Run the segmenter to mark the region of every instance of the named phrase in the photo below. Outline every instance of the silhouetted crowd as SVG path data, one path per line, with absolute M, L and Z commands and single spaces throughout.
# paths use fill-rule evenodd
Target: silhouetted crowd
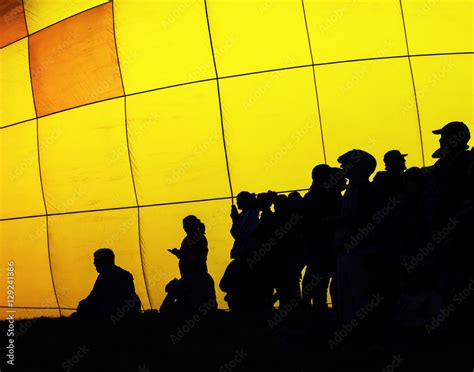
M 396 150 L 388 151 L 384 157 L 385 170 L 379 172 L 370 180 L 376 168 L 376 159 L 366 151 L 354 149 L 338 157 L 340 168 L 335 168 L 325 164 L 316 165 L 312 172 L 312 185 L 303 197 L 298 191 L 283 195 L 270 191 L 258 194 L 245 191 L 239 193 L 231 210 L 233 246 L 230 252 L 231 259 L 219 284 L 232 313 L 273 314 L 276 310 L 289 312 L 296 308 L 309 312 L 320 326 L 331 322 L 334 330 L 367 318 L 368 330 L 390 324 L 409 334 L 445 334 L 451 332 L 472 337 L 474 308 L 474 270 L 472 234 L 474 227 L 474 152 L 468 145 L 471 133 L 463 122 L 451 122 L 433 133 L 440 136 L 440 147 L 431 155 L 437 160 L 434 166 L 405 168 L 405 155 Z M 166 285 L 167 295 L 159 311 L 164 314 L 179 314 L 186 317 L 204 307 L 210 311 L 217 309 L 214 282 L 207 269 L 208 246 L 204 224 L 191 214 L 182 221 L 186 235 L 179 249 L 168 250 L 179 259 L 180 279 L 175 279 Z M 123 295 L 134 298 L 133 279 L 111 267 L 101 272 L 91 295 L 80 303 L 77 314 L 85 314 L 100 302 L 109 302 L 114 296 L 113 307 L 123 300 Z M 105 287 L 117 280 L 121 282 L 121 295 L 114 295 Z M 104 314 L 110 308 L 102 304 L 96 307 Z

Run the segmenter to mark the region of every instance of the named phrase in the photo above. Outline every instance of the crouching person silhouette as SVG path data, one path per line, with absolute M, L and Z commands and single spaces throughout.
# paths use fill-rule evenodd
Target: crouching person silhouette
M 92 290 L 86 298 L 80 301 L 78 306 L 76 316 L 83 318 L 108 318 L 114 323 L 119 320 L 132 317 L 139 313 L 141 305 L 140 299 L 136 293 L 132 274 L 118 266 L 115 265 L 115 257 L 113 251 L 107 248 L 100 248 L 94 254 L 94 264 L 99 274 Z

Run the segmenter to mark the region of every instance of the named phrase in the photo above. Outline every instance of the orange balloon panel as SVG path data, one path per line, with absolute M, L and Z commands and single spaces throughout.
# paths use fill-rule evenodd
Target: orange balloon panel
M 0 30 L 3 30 L 0 34 L 0 48 L 1 48 L 23 37 L 27 36 L 27 31 L 23 4 L 23 0 L 3 0 L 0 3 Z
M 323 0 L 207 0 L 139 1 L 133 0 L 23 1 L 5 0 L 0 7 L 0 122 L 0 224 L 1 268 L 14 259 L 17 272 L 16 308 L 18 317 L 69 315 L 90 290 L 97 276 L 92 260 L 94 250 L 107 246 L 115 250 L 117 263 L 132 273 L 144 308 L 160 308 L 166 283 L 179 275 L 177 260 L 166 249 L 179 246 L 183 238 L 182 218 L 193 213 L 204 222 L 209 243 L 208 267 L 216 285 L 219 307 L 227 308 L 218 284 L 231 257 L 230 208 L 232 197 L 242 190 L 253 191 L 304 189 L 311 184 L 311 168 L 323 162 L 336 166 L 338 156 L 354 147 L 364 149 L 376 155 L 379 170 L 383 166 L 382 157 L 387 150 L 398 149 L 407 154 L 407 166 L 430 165 L 439 139 L 430 132 L 454 119 L 473 125 L 474 62 L 472 1 L 373 0 L 369 1 Z M 5 297 L 0 307 L 7 307 Z
M 114 38 L 112 4 L 108 3 L 90 10 L 33 34 L 29 39 L 30 49 L 30 62 L 32 83 L 38 117 L 62 110 L 108 98 L 120 96 L 123 92 Z

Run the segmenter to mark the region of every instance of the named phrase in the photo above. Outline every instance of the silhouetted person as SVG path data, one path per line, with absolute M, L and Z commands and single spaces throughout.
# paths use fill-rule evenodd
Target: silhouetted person
M 254 253 L 258 248 L 257 231 L 259 223 L 257 202 L 255 194 L 244 191 L 237 195 L 237 205 L 241 212 L 233 205 L 231 211 L 232 226 L 231 233 L 235 240 L 231 252 L 231 256 L 232 260 L 226 269 L 220 283 L 221 290 L 226 293 L 225 299 L 228 303 L 230 310 L 237 311 L 254 311 L 269 307 L 268 290 L 267 282 L 262 280 L 261 272 L 258 263 L 254 259 Z
M 431 234 L 447 231 L 442 240 L 437 244 L 434 252 L 437 262 L 435 270 L 439 273 L 440 290 L 445 303 L 450 303 L 458 291 L 469 286 L 474 274 L 473 264 L 474 256 L 470 243 L 472 233 L 472 226 L 474 226 L 474 184 L 472 171 L 473 155 L 469 150 L 470 130 L 464 122 L 450 122 L 440 129 L 432 132 L 440 136 L 440 148 L 433 153 L 432 157 L 438 159 L 428 174 L 428 182 L 427 213 Z M 451 330 L 455 333 L 469 337 L 474 330 L 472 315 L 474 311 L 474 301 L 471 296 L 462 303 L 455 316 L 448 319 Z
M 298 264 L 299 255 L 298 226 L 302 219 L 301 213 L 297 209 L 295 205 L 296 210 L 292 210 L 290 200 L 286 195 L 280 194 L 274 198 L 275 222 L 275 242 L 273 250 L 274 254 L 274 275 L 276 294 L 280 302 L 280 306 L 287 304 L 292 300 L 299 299 L 300 295 Z
M 440 136 L 440 148 L 433 153 L 433 157 L 438 159 L 430 173 L 430 181 L 436 182 L 438 195 L 435 198 L 436 205 L 433 218 L 433 224 L 435 229 L 445 223 L 446 219 L 461 212 L 470 203 L 472 208 L 472 199 L 473 195 L 472 182 L 472 175 L 469 174 L 473 160 L 472 151 L 468 151 L 469 149 L 468 142 L 470 138 L 470 132 L 466 124 L 459 122 L 450 122 L 440 129 L 432 132 Z
M 207 266 L 208 243 L 205 234 L 205 226 L 195 215 L 188 215 L 183 220 L 183 228 L 186 233 L 186 237 L 182 241 L 180 249 L 172 248 L 174 249 L 167 250 L 179 258 L 179 267 L 182 278 L 186 272 L 197 272 L 208 273 Z
M 277 195 L 275 192 L 269 191 L 267 192 L 258 194 L 256 199 L 258 210 L 260 214 L 256 231 L 256 235 L 257 241 L 259 248 L 266 244 L 270 241 L 274 234 L 275 224 L 275 219 L 273 211 L 271 209 L 274 199 Z
M 187 235 L 183 240 L 180 249 L 169 249 L 168 251 L 178 257 L 181 277 L 180 279 L 175 278 L 166 285 L 165 290 L 167 294 L 160 308 L 160 312 L 169 314 L 173 314 L 179 317 L 186 316 L 195 312 L 202 306 L 202 309 L 206 308 L 206 312 L 217 308 L 215 297 L 214 281 L 208 273 L 207 265 L 208 243 L 205 234 L 206 229 L 204 224 L 200 219 L 193 215 L 188 215 L 183 220 L 183 228 Z
M 401 196 L 403 189 L 403 178 L 406 167 L 406 163 L 405 158 L 408 154 L 403 154 L 398 150 L 390 150 L 384 155 L 385 171 L 381 171 L 376 174 L 372 183 L 376 196 L 376 213 L 374 216 L 374 232 L 376 249 L 371 258 L 371 266 L 368 268 L 372 273 L 373 286 L 375 291 L 384 297 L 384 303 L 379 306 L 379 315 L 382 317 L 387 317 L 393 309 L 399 295 L 399 284 L 400 252 L 402 244 L 401 239 L 402 235 L 401 228 L 404 221 L 400 218 Z
M 241 191 L 237 196 L 237 208 L 234 205 L 232 205 L 231 214 L 232 224 L 231 233 L 235 240 L 231 252 L 231 258 L 246 257 L 256 248 L 256 232 L 258 224 L 258 209 L 255 195 L 245 191 Z M 237 212 L 239 208 L 241 212 Z
M 129 272 L 115 265 L 115 257 L 113 251 L 107 248 L 100 248 L 94 254 L 94 264 L 99 275 L 90 294 L 84 299 L 79 302 L 77 309 L 77 315 L 81 317 L 109 317 L 124 313 L 126 318 L 139 313 L 141 304 L 138 296 L 135 292 L 133 277 Z
M 291 259 L 290 266 L 291 277 L 290 288 L 296 299 L 301 300 L 301 291 L 302 271 L 305 266 L 304 239 L 304 225 L 303 220 L 304 202 L 303 197 L 298 191 L 293 191 L 288 195 L 288 199 L 290 215 L 290 220 L 291 228 L 290 232 L 291 248 L 290 255 Z
M 405 158 L 408 154 L 403 154 L 398 150 L 390 150 L 384 155 L 385 171 L 377 172 L 373 180 L 373 185 L 380 200 L 379 204 L 383 205 L 389 197 L 393 196 L 398 197 L 402 188 L 402 175 L 406 168 L 406 163 Z
M 339 309 L 338 313 L 340 321 L 344 323 L 350 322 L 355 316 L 357 311 L 367 304 L 371 295 L 370 276 L 367 267 L 374 250 L 373 230 L 374 230 L 372 218 L 375 208 L 374 192 L 369 178 L 376 168 L 376 160 L 372 155 L 362 150 L 352 150 L 337 158 L 342 170 L 349 182 L 342 201 L 341 215 L 336 234 L 336 243 L 338 247 L 337 270 L 337 301 Z
M 256 232 L 257 248 L 247 259 L 249 266 L 255 273 L 255 285 L 260 288 L 260 295 L 264 304 L 273 303 L 272 301 L 275 285 L 274 275 L 275 257 L 274 246 L 273 242 L 276 238 L 275 233 L 275 216 L 271 209 L 274 199 L 278 194 L 272 191 L 257 194 L 257 206 L 260 213 Z
M 306 270 L 302 288 L 310 288 L 304 299 L 305 304 L 312 305 L 315 310 L 328 311 L 327 295 L 330 279 L 335 277 L 336 259 L 334 243 L 336 225 L 334 220 L 340 213 L 342 197 L 341 193 L 345 186 L 345 178 L 340 169 L 332 168 L 325 164 L 320 164 L 313 168 L 312 175 L 313 183 L 304 198 L 304 218 Z M 320 279 L 318 286 L 310 285 L 317 275 Z

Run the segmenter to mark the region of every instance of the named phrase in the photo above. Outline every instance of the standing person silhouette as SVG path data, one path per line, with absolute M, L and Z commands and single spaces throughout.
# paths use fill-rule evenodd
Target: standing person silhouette
M 167 250 L 179 259 L 179 266 L 181 277 L 186 272 L 201 272 L 208 273 L 207 267 L 208 243 L 205 234 L 205 226 L 195 215 L 188 215 L 183 220 L 183 228 L 186 233 L 186 235 L 181 244 L 180 249 L 175 248 Z
M 398 271 L 400 263 L 399 259 L 402 246 L 401 242 L 403 221 L 400 217 L 401 207 L 401 202 L 406 164 L 405 158 L 408 154 L 403 154 L 398 150 L 390 150 L 384 155 L 385 171 L 381 171 L 376 174 L 372 183 L 377 198 L 376 205 L 376 211 L 387 211 L 383 214 L 383 218 L 378 218 L 375 234 L 377 251 L 375 255 L 371 269 L 378 287 L 378 293 L 381 293 L 385 300 L 383 311 L 386 317 L 390 313 L 399 295 L 399 286 L 400 280 Z
M 255 311 L 255 310 L 269 307 L 267 302 L 268 286 L 268 282 L 262 280 L 261 273 L 262 266 L 252 264 L 252 260 L 253 254 L 258 247 L 258 235 L 259 215 L 256 195 L 243 190 L 237 197 L 237 207 L 241 210 L 240 214 L 234 204 L 231 211 L 232 226 L 231 233 L 235 240 L 231 252 L 231 256 L 232 260 L 227 267 L 220 283 L 221 290 L 226 293 L 225 299 L 227 302 L 231 311 Z
M 470 131 L 466 123 L 455 121 L 447 124 L 432 133 L 440 136 L 439 147 L 431 156 L 437 160 L 428 175 L 428 204 L 427 215 L 431 233 L 436 233 L 449 227 L 449 233 L 440 243 L 434 252 L 436 259 L 435 270 L 439 275 L 439 284 L 444 302 L 448 304 L 460 289 L 474 287 L 474 277 L 472 244 L 468 243 L 471 239 L 474 222 L 474 177 L 472 171 L 472 165 L 474 161 L 473 153 L 469 149 Z M 474 298 L 470 295 L 457 310 L 456 315 L 448 319 L 449 327 L 453 333 L 466 340 L 472 337 L 474 330 L 474 322 L 472 316 L 474 309 Z
M 333 292 L 335 285 L 336 255 L 334 244 L 336 222 L 340 214 L 342 198 L 341 194 L 345 187 L 345 178 L 339 168 L 332 168 L 323 163 L 314 167 L 312 174 L 313 182 L 309 191 L 304 198 L 305 234 L 306 264 L 306 270 L 303 282 L 303 287 L 311 289 L 304 300 L 305 305 L 309 306 L 323 314 L 328 312 L 327 292 L 331 277 L 331 294 L 333 305 L 337 300 Z M 317 275 L 321 278 L 318 286 L 312 286 L 311 283 Z
M 234 258 L 247 256 L 257 247 L 256 233 L 258 225 L 258 208 L 255 194 L 252 194 L 246 191 L 241 191 L 237 197 L 237 207 L 241 210 L 240 214 L 234 204 L 232 205 L 231 214 L 232 222 L 231 233 L 235 240 L 231 252 L 231 258 Z
M 166 285 L 165 290 L 167 294 L 160 308 L 160 312 L 170 314 L 177 316 L 187 316 L 198 310 L 202 305 L 207 309 L 215 310 L 217 306 L 215 294 L 214 282 L 207 269 L 208 242 L 205 236 L 205 225 L 200 219 L 193 215 L 188 215 L 183 220 L 183 228 L 186 234 L 179 249 L 175 248 L 167 250 L 179 259 L 180 279 L 175 278 Z
M 375 200 L 372 186 L 369 179 L 376 167 L 376 159 L 370 154 L 361 150 L 351 150 L 338 158 L 341 168 L 349 182 L 342 201 L 341 215 L 336 234 L 336 243 L 340 249 L 337 260 L 337 299 L 339 320 L 343 323 L 351 322 L 358 310 L 367 304 L 371 292 L 369 272 L 366 270 L 370 255 L 373 251 L 373 229 L 371 223 L 371 218 L 375 209 Z

